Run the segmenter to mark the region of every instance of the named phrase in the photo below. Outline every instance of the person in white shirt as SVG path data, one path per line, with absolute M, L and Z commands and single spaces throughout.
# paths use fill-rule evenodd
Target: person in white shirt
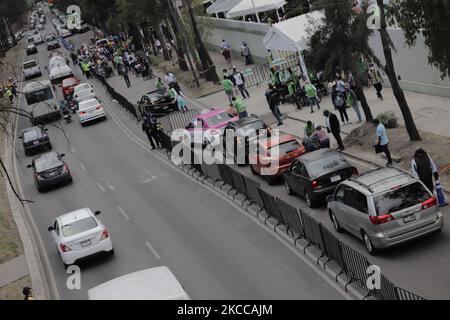
M 164 78 L 164 81 L 169 88 L 172 84 L 174 88 L 175 88 L 177 92 L 180 92 L 181 90 L 177 82 L 177 78 L 172 74 L 174 73 L 166 72 L 166 74 Z
M 233 74 L 232 74 L 234 81 L 235 86 L 237 86 L 243 97 L 243 99 L 250 98 L 249 92 L 248 91 L 245 86 L 245 78 L 242 73 L 238 71 L 236 67 L 233 67 Z

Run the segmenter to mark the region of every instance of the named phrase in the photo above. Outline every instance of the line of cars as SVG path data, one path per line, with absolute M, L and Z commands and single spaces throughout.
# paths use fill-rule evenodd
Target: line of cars
M 360 174 L 357 168 L 346 160 L 339 151 L 328 148 L 307 152 L 302 144 L 293 136 L 281 132 L 276 140 L 267 135 L 261 136 L 260 132 L 267 132 L 268 126 L 259 118 L 253 115 L 239 120 L 224 109 L 218 109 L 199 114 L 186 128 L 191 134 L 191 140 L 196 133 L 200 134 L 209 129 L 213 129 L 199 141 L 212 140 L 211 133 L 219 140 L 223 139 L 224 153 L 232 155 L 236 164 L 241 165 L 249 164 L 252 174 L 261 174 L 271 185 L 283 179 L 287 194 L 303 197 L 307 205 L 312 208 L 320 205 L 326 202 L 330 219 L 337 232 L 345 230 L 362 240 L 365 247 L 370 254 L 375 254 L 378 250 L 392 247 L 441 230 L 444 222 L 435 197 L 420 180 L 399 168 L 391 167 L 377 169 Z M 265 174 L 263 169 L 270 166 L 274 167 L 270 174 Z M 232 141 L 235 148 L 225 148 Z M 239 162 L 236 156 L 242 157 L 244 161 Z M 229 141 L 229 129 L 233 133 Z

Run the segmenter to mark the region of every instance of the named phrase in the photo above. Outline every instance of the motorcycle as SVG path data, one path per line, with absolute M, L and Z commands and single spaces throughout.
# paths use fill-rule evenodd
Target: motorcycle
M 67 102 L 63 100 L 63 101 L 60 102 L 60 108 L 62 112 L 64 120 L 67 122 L 65 123 L 70 123 L 72 119 L 71 120 L 71 115 L 70 110 L 67 105 Z

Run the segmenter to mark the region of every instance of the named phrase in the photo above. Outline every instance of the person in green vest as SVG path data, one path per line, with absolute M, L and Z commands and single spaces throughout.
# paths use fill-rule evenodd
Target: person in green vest
M 308 81 L 306 81 L 304 88 L 306 95 L 309 101 L 309 104 L 311 109 L 311 113 L 315 112 L 314 111 L 314 104 L 315 106 L 315 103 L 320 111 L 320 105 L 318 101 L 317 94 L 317 90 L 315 86 Z
M 90 69 L 90 63 L 88 62 L 82 62 L 81 66 L 82 68 L 83 73 L 84 73 L 89 80 L 91 78 Z
M 233 100 L 232 99 L 234 96 L 234 85 L 232 81 L 227 77 L 224 76 L 224 78 L 222 82 L 223 90 L 224 88 L 225 94 L 226 94 L 230 104 L 233 104 Z
M 165 85 L 162 79 L 160 78 L 162 77 L 158 77 L 155 84 L 158 91 L 162 94 L 164 94 L 166 91 Z
M 295 85 L 294 81 L 291 80 L 288 85 L 288 92 L 291 97 L 295 95 L 297 91 L 296 85 Z
M 174 87 L 171 85 L 170 84 L 168 92 L 169 96 L 172 100 L 172 102 L 175 102 L 177 100 L 177 96 L 178 94 Z
M 270 70 L 270 77 L 272 85 L 276 86 L 276 85 L 280 83 L 280 77 L 279 73 L 275 67 L 272 67 Z
M 246 112 L 246 107 L 243 101 L 242 100 L 237 98 L 238 97 L 233 97 L 232 99 L 232 103 L 235 108 L 237 113 L 238 113 L 240 119 L 247 117 L 248 115 L 247 110 Z
M 304 137 L 308 137 L 312 136 L 315 131 L 315 127 L 312 123 L 311 121 L 307 121 L 307 123 L 304 128 Z
M 5 94 L 10 100 L 11 105 L 13 102 L 13 92 L 11 87 L 8 87 L 6 90 Z

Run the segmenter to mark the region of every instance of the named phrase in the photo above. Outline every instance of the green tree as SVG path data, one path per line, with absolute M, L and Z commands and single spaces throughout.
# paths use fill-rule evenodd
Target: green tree
M 425 43 L 429 50 L 429 63 L 439 68 L 442 78 L 450 76 L 450 44 L 449 40 L 450 36 L 450 0 L 391 0 L 389 13 L 393 16 L 403 31 L 407 40 L 407 44 L 411 46 L 415 44 L 418 34 L 422 33 L 425 39 Z
M 324 8 L 325 14 L 325 23 L 313 31 L 310 44 L 311 48 L 307 58 L 309 66 L 316 70 L 322 70 L 329 75 L 335 74 L 336 67 L 339 66 L 344 70 L 351 70 L 354 77 L 357 94 L 361 102 L 361 106 L 365 115 L 366 121 L 373 121 L 373 116 L 363 91 L 362 76 L 358 62 L 361 57 L 367 57 L 374 61 L 378 61 L 368 44 L 369 37 L 373 31 L 366 27 L 367 15 L 363 14 L 359 15 L 354 15 L 351 10 L 351 1 L 333 0 L 326 0 L 324 1 L 315 1 L 316 8 Z
M 393 46 L 392 42 L 387 31 L 387 27 L 386 16 L 383 4 L 383 0 L 377 0 L 378 7 L 384 10 L 378 10 L 380 14 L 380 23 L 381 23 L 379 31 L 383 48 L 384 55 L 386 63 L 385 70 L 391 84 L 393 92 L 402 113 L 408 134 L 411 141 L 420 141 L 421 138 L 416 126 L 404 93 L 399 84 L 395 70 L 392 54 L 391 46 Z

